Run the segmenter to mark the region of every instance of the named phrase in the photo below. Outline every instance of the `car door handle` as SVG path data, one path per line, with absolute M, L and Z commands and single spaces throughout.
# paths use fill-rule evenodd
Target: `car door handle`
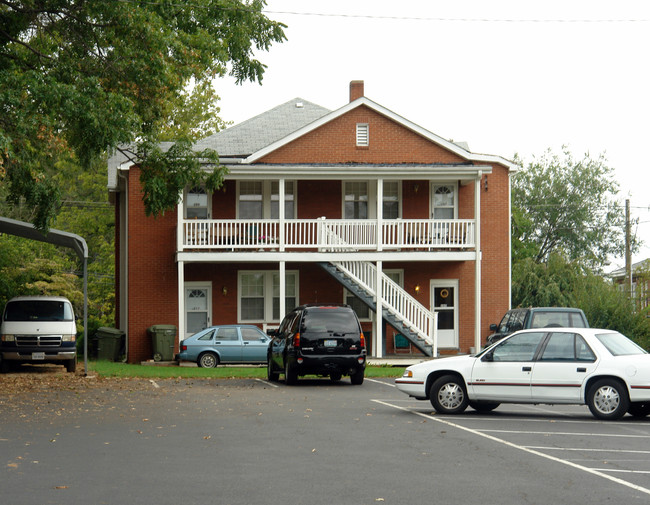
M 530 372 L 532 369 L 532 367 L 528 366 L 524 366 L 523 368 L 522 366 L 522 371 L 526 372 Z
M 583 372 L 583 373 L 587 371 L 587 369 L 583 367 L 578 367 L 577 370 L 577 372 Z

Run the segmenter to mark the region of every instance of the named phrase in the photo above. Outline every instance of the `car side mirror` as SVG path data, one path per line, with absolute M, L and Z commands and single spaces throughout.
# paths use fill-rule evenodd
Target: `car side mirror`
M 267 329 L 266 332 L 268 336 L 273 337 L 277 336 L 278 332 L 278 330 L 276 329 Z
M 490 331 L 497 331 L 498 327 L 498 325 L 493 323 L 491 323 L 489 329 L 490 327 Z

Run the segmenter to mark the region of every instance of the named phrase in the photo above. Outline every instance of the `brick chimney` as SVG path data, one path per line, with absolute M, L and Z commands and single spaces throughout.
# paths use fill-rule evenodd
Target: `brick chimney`
M 355 100 L 364 96 L 364 81 L 362 80 L 350 81 L 350 102 Z

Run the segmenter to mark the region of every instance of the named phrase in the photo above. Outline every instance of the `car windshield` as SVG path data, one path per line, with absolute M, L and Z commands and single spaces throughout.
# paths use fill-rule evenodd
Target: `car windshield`
M 611 333 L 597 334 L 596 337 L 607 349 L 613 356 L 622 356 L 629 355 L 646 354 L 646 351 L 628 338 L 619 333 L 613 332 Z
M 4 321 L 73 321 L 73 316 L 72 308 L 69 303 L 63 301 L 45 300 L 22 300 L 10 302 L 6 305 L 4 316 Z

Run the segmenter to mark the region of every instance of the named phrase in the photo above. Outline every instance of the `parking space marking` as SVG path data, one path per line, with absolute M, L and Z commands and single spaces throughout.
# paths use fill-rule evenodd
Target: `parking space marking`
M 393 384 L 378 380 L 366 378 L 366 380 L 372 382 L 395 388 L 396 387 L 395 384 Z
M 620 449 L 590 448 L 564 448 L 560 447 L 540 446 L 523 446 L 529 449 L 538 450 L 547 450 L 564 451 L 571 452 L 569 451 L 586 452 L 596 452 L 619 453 L 642 454 L 650 454 L 650 451 L 646 450 L 628 450 Z
M 269 386 L 276 388 L 280 387 L 279 386 L 278 384 L 275 384 L 269 381 L 257 378 L 255 380 Z
M 470 433 L 507 446 L 516 449 L 565 465 L 619 484 L 645 494 L 650 495 L 650 489 L 640 486 L 607 474 L 601 471 L 595 470 L 576 463 L 552 456 L 508 441 L 477 430 L 472 429 L 432 415 L 416 411 L 381 400 L 373 399 L 371 401 L 396 409 L 406 412 Z
M 583 436 L 587 437 L 591 436 L 596 437 L 625 438 L 650 438 L 650 435 L 641 435 L 619 434 L 594 433 L 578 432 L 566 432 L 544 431 L 509 430 L 493 430 L 488 429 L 484 430 L 475 430 L 484 433 L 493 433 L 514 434 L 539 435 L 550 436 L 554 435 L 561 436 Z

